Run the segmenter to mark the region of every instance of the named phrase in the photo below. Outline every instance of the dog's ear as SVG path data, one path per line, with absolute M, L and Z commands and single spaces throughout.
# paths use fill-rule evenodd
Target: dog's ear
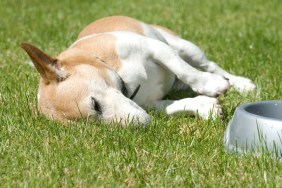
M 64 80 L 65 79 L 67 75 L 65 71 L 58 65 L 58 60 L 48 55 L 47 54 L 36 47 L 30 44 L 26 43 L 22 43 L 21 46 L 27 53 L 31 59 L 35 67 L 40 74 L 43 79 L 47 82 L 58 81 Z

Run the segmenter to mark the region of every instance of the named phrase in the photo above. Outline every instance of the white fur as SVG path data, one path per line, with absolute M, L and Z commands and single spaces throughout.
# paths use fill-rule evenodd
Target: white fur
M 144 107 L 148 106 L 151 107 L 153 103 L 157 100 L 161 99 L 171 88 L 175 80 L 175 75 L 155 62 L 154 59 L 150 58 L 151 54 L 148 50 L 146 42 L 147 38 L 131 33 L 119 32 L 115 32 L 114 35 L 118 40 L 116 46 L 116 50 L 120 60 L 122 61 L 122 66 L 118 72 L 130 89 L 134 89 L 140 84 L 141 86 L 139 91 L 134 99 L 138 104 Z
M 196 115 L 197 114 L 205 119 L 208 119 L 211 115 L 211 118 L 216 118 L 221 112 L 221 108 L 216 98 L 209 97 L 205 96 L 198 96 L 194 98 L 187 98 L 176 101 L 175 101 L 165 109 L 168 115 L 170 115 L 181 112 L 186 111 L 192 115 Z

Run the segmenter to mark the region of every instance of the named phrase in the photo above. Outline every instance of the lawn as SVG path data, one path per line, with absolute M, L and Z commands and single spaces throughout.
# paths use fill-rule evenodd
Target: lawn
M 225 129 L 236 107 L 240 104 L 252 101 L 263 100 L 282 99 L 282 4 L 280 0 L 219 0 L 215 1 L 205 0 L 176 1 L 154 0 L 133 1 L 96 0 L 74 1 L 62 0 L 21 0 L 0 0 L 0 171 L 0 186 L 7 187 L 113 187 L 117 186 L 156 187 L 282 187 L 282 163 L 266 154 L 258 156 L 248 155 L 238 156 L 224 152 L 223 137 Z M 182 37 L 194 42 L 203 49 L 208 57 L 232 73 L 251 78 L 257 85 L 257 91 L 242 95 L 232 89 L 220 98 L 225 115 L 224 120 L 206 121 L 196 117 L 189 117 L 184 114 L 168 117 L 161 113 L 150 111 L 153 120 L 149 128 L 121 128 L 117 125 L 108 125 L 103 123 L 75 122 L 66 126 L 57 122 L 51 121 L 36 113 L 38 76 L 37 72 L 27 64 L 28 57 L 18 45 L 23 41 L 32 43 L 54 56 L 71 44 L 84 26 L 94 20 L 102 17 L 117 14 L 130 16 L 147 22 L 166 26 L 178 32 Z M 168 97 L 190 96 L 189 94 L 173 92 Z

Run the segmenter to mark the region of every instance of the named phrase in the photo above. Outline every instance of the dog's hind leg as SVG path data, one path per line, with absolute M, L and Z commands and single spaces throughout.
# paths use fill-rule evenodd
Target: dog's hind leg
M 183 112 L 187 113 L 194 116 L 197 115 L 205 119 L 211 118 L 214 119 L 217 117 L 221 117 L 222 113 L 222 110 L 220 105 L 219 104 L 217 99 L 215 98 L 204 96 L 198 96 L 194 98 L 186 98 L 179 100 L 167 100 L 157 101 L 155 104 L 155 108 L 159 111 L 165 111 L 166 115 L 171 115 Z
M 215 63 L 213 61 L 209 61 L 206 57 L 202 50 L 197 46 L 191 42 L 183 39 L 172 33 L 165 30 L 164 29 L 157 26 L 153 26 L 165 39 L 170 46 L 174 49 L 176 50 L 180 57 L 192 66 L 198 68 L 199 68 L 204 71 L 220 75 L 228 79 L 230 84 L 236 89 L 241 92 L 246 91 L 250 91 L 256 88 L 252 81 L 246 78 L 238 76 L 233 75 L 229 73 L 220 67 Z

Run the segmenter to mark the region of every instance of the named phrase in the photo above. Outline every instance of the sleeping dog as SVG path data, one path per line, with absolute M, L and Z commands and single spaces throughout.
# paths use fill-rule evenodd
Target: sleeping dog
M 27 52 L 40 75 L 38 94 L 38 109 L 49 118 L 65 122 L 86 117 L 90 120 L 102 120 L 106 122 L 118 122 L 126 126 L 129 122 L 146 125 L 150 122 L 150 117 L 143 108 L 152 108 L 165 112 L 170 115 L 180 112 L 186 112 L 192 115 L 198 115 L 205 119 L 217 117 L 221 112 L 221 107 L 215 97 L 223 93 L 231 87 L 241 92 L 255 90 L 255 84 L 249 79 L 233 75 L 221 68 L 215 63 L 207 59 L 201 49 L 194 44 L 177 36 L 172 30 L 156 25 L 150 25 L 132 18 L 121 16 L 113 16 L 100 19 L 87 26 L 82 30 L 77 39 L 70 47 L 61 53 L 55 58 L 48 55 L 44 52 L 31 44 L 24 43 L 20 46 Z M 200 95 L 193 98 L 186 98 L 179 100 L 163 100 L 163 98 L 170 90 L 176 86 L 181 89 L 189 87 Z

